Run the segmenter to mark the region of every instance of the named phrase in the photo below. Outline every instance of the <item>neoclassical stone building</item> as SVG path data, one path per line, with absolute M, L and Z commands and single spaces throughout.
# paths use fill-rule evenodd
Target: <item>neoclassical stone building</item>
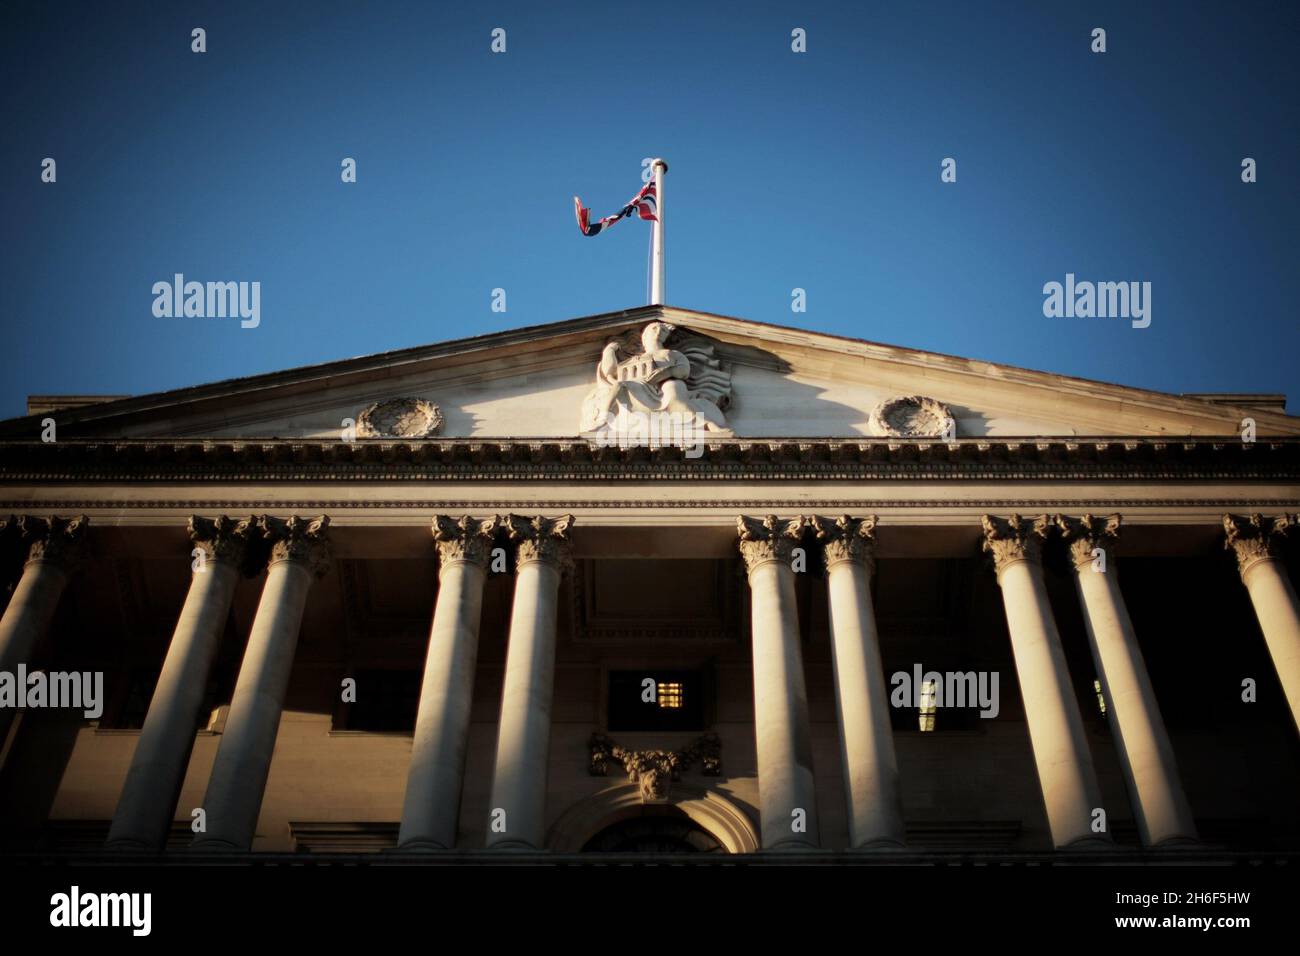
M 363 854 L 372 861 L 555 859 L 568 853 L 753 854 L 752 860 L 1081 859 L 1226 859 L 1294 854 L 1300 844 L 1300 621 L 1287 538 L 1300 508 L 1300 425 L 1277 395 L 1169 395 L 670 308 L 655 306 L 145 396 L 32 398 L 27 416 L 0 422 L 1 675 L 103 674 L 99 714 L 68 707 L 0 706 L 0 836 L 5 852 L 201 861 L 243 854 Z

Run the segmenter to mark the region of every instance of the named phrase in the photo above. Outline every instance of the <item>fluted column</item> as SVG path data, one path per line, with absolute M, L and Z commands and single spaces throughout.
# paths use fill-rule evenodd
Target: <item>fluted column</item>
M 814 516 L 818 540 L 823 543 L 827 571 L 833 672 L 851 848 L 903 846 L 905 839 L 899 780 L 887 691 L 870 589 L 875 563 L 873 538 L 877 517 L 857 518 L 845 516 L 834 522 Z
M 449 849 L 455 846 L 460 808 L 484 584 L 492 548 L 501 518 L 486 519 L 435 517 L 434 534 L 440 560 L 439 587 L 425 665 L 398 843 L 401 849 Z
M 574 519 L 568 515 L 556 518 L 508 516 L 509 537 L 517 544 L 517 571 L 490 804 L 486 845 L 491 848 L 543 849 L 545 840 L 545 810 L 559 588 L 564 571 L 573 567 L 568 533 Z
M 29 665 L 41 639 L 48 629 L 75 565 L 81 554 L 89 519 L 82 515 L 69 519 L 54 516 L 46 517 L 23 515 L 16 519 L 15 525 L 19 539 L 26 551 L 26 560 L 19 579 L 0 619 L 0 672 L 14 673 L 19 664 Z M 0 708 L 0 751 L 3 747 L 17 713 L 13 708 Z
M 1106 710 L 1143 844 L 1150 846 L 1197 839 L 1193 817 L 1178 775 L 1174 754 L 1119 585 L 1114 549 L 1122 518 L 1118 514 L 1103 518 L 1085 515 L 1078 519 L 1057 514 L 1054 520 L 1068 542 L 1090 647 L 1106 705 Z
M 255 533 L 255 519 L 207 518 L 192 516 L 188 526 L 193 552 L 191 584 L 158 680 L 107 839 L 109 848 L 157 850 L 164 847 L 192 749 L 198 720 L 213 661 L 220 644 L 250 537 Z
M 762 845 L 764 849 L 818 847 L 819 839 L 810 725 L 791 558 L 806 525 L 803 516 L 785 520 L 770 515 L 762 520 L 741 516 L 738 520 L 739 548 L 747 568 L 752 600 L 752 647 L 756 735 Z
M 28 552 L 20 579 L 0 621 L 0 671 L 13 672 L 19 663 L 29 664 L 39 641 L 48 628 L 70 575 L 70 564 L 78 556 L 88 522 L 84 515 L 69 519 L 54 516 L 40 517 L 25 515 L 17 519 L 18 532 Z
M 1248 517 L 1225 515 L 1226 547 L 1235 553 L 1241 578 L 1248 591 L 1296 725 L 1300 730 L 1300 607 L 1280 555 L 1282 539 L 1296 531 L 1297 515 L 1286 514 L 1270 519 L 1254 514 Z
M 1101 793 L 1056 625 L 1052 614 L 1041 565 L 1041 544 L 1051 524 L 1047 514 L 1031 520 L 1014 514 L 1007 520 L 986 515 L 982 518 L 985 550 L 992 555 L 1001 589 L 1029 733 L 1054 845 L 1059 848 L 1084 841 L 1110 838 L 1092 830 L 1094 810 L 1102 808 Z
M 248 850 L 251 846 L 268 776 L 307 596 L 314 579 L 324 574 L 329 567 L 328 518 L 304 519 L 294 516 L 286 521 L 262 515 L 258 520 L 259 531 L 272 545 L 267 577 L 242 662 L 227 721 L 203 802 L 207 829 L 194 840 L 195 850 Z

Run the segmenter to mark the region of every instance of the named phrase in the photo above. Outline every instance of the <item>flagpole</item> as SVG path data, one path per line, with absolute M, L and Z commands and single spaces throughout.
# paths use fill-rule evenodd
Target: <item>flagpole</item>
M 656 220 L 653 225 L 652 236 L 652 260 L 651 305 L 664 305 L 665 287 L 664 244 L 664 225 L 665 213 L 663 183 L 663 175 L 668 169 L 666 161 L 661 158 L 655 158 L 653 164 L 656 199 Z

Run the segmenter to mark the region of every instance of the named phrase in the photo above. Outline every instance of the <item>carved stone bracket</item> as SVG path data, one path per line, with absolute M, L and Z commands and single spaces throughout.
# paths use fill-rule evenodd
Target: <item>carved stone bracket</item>
M 717 776 L 721 774 L 721 741 L 717 735 L 710 732 L 702 735 L 685 747 L 677 751 L 657 750 L 631 750 L 623 748 L 607 736 L 594 732 L 589 741 L 590 752 L 589 771 L 592 776 L 607 776 L 610 762 L 620 762 L 630 781 L 639 785 L 642 802 L 649 802 L 666 799 L 672 782 L 680 779 L 680 773 L 699 762 L 703 776 Z
M 257 529 L 257 519 L 252 516 L 245 518 L 232 518 L 223 514 L 213 519 L 195 515 L 189 518 L 187 527 L 190 539 L 194 548 L 202 551 L 206 561 L 227 563 L 242 568 L 248 556 L 249 546 Z
M 1090 567 L 1094 559 L 1092 553 L 1096 548 L 1111 549 L 1118 539 L 1122 518 L 1118 513 L 1103 517 L 1085 514 L 1078 518 L 1057 514 L 1052 517 L 1052 524 L 1059 529 L 1069 548 L 1071 559 L 1077 569 Z
M 820 516 L 813 516 L 812 521 L 818 541 L 823 542 L 827 568 L 838 562 L 848 560 L 862 562 L 874 571 L 874 532 L 878 519 L 873 515 L 861 518 L 845 515 L 834 521 Z
M 981 518 L 984 534 L 982 549 L 992 557 L 996 571 L 1000 576 L 1005 568 L 1020 561 L 1041 562 L 1041 546 L 1051 528 L 1051 520 L 1047 514 L 1026 519 L 1016 513 L 1005 519 L 986 514 Z
M 573 567 L 571 541 L 569 533 L 574 521 L 572 514 L 549 519 L 543 516 L 526 517 L 510 513 L 507 517 L 509 539 L 517 544 L 517 555 L 519 565 L 531 561 L 542 561 L 555 564 L 562 573 L 571 572 Z
M 504 525 L 502 518 L 497 515 L 481 520 L 466 515 L 456 519 L 443 515 L 437 515 L 433 520 L 433 534 L 440 557 L 440 565 L 444 567 L 452 561 L 465 561 L 476 564 L 482 568 L 487 567 L 497 535 Z
M 1239 572 L 1244 579 L 1246 572 L 1259 561 L 1276 558 L 1280 555 L 1282 542 L 1287 536 L 1294 534 L 1298 522 L 1296 514 L 1283 514 L 1273 518 L 1265 518 L 1261 514 L 1255 513 L 1248 516 L 1224 514 L 1223 523 L 1226 537 L 1225 548 L 1233 551 L 1237 560 Z
M 317 578 L 323 576 L 330 568 L 331 554 L 327 533 L 330 519 L 323 515 L 313 519 L 306 519 L 296 515 L 284 520 L 263 514 L 257 518 L 257 525 L 263 537 L 271 545 L 270 564 L 283 560 L 303 561 Z
M 52 563 L 69 570 L 82 555 L 84 542 L 89 519 L 83 515 L 70 518 L 23 515 L 18 517 L 17 524 L 20 537 L 27 549 L 27 562 L 42 561 Z
M 737 528 L 739 539 L 739 549 L 750 574 L 759 566 L 773 560 L 788 564 L 792 558 L 794 548 L 802 539 L 808 520 L 802 515 L 787 519 L 780 519 L 774 515 L 768 515 L 761 520 L 742 515 L 737 518 Z

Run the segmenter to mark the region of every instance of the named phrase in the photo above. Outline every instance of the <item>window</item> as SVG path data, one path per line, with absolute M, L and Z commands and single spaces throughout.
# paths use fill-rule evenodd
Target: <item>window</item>
M 658 695 L 658 704 L 661 709 L 682 709 L 684 705 L 684 695 L 683 686 L 680 681 L 659 681 L 657 685 Z
M 909 676 L 909 682 L 900 685 L 891 680 L 889 694 L 891 727 L 898 732 L 944 733 L 982 731 L 984 718 L 980 715 L 985 710 L 986 690 L 980 690 L 979 671 L 927 671 L 923 680 L 918 673 L 914 682 L 910 679 L 913 673 L 899 668 L 893 674 L 901 672 Z
M 414 732 L 418 707 L 421 673 L 414 670 L 357 670 L 352 675 L 356 682 L 356 700 L 342 705 L 339 718 L 334 722 L 335 729 L 375 732 Z
M 608 729 L 612 731 L 696 731 L 705 729 L 705 704 L 706 682 L 702 671 L 669 671 L 647 669 L 609 672 Z
M 919 729 L 923 732 L 933 731 L 935 727 L 935 721 L 937 694 L 936 682 L 932 680 L 923 682 L 921 692 L 919 715 Z

